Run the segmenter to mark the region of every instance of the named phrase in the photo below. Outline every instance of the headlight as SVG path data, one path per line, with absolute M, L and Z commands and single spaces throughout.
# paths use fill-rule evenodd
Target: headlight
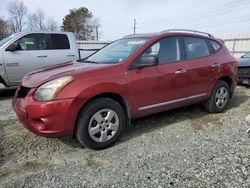
M 60 91 L 68 84 L 73 81 L 73 77 L 69 76 L 65 76 L 48 82 L 42 85 L 35 91 L 34 95 L 34 99 L 38 101 L 48 101 L 53 100 Z

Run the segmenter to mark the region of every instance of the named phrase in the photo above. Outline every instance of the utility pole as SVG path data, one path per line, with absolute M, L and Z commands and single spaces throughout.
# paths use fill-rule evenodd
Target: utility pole
M 98 26 L 96 26 L 96 39 L 98 42 L 99 38 Z
M 134 34 L 135 35 L 137 27 L 136 28 L 137 23 L 135 18 L 134 20 L 134 24 L 133 28 Z

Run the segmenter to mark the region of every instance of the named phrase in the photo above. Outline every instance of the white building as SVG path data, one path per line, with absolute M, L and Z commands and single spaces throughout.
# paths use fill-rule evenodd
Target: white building
M 224 40 L 225 44 L 232 54 L 233 55 L 236 57 L 239 57 L 243 55 L 248 52 L 250 52 L 250 32 L 246 33 L 232 33 L 218 34 L 214 36 L 217 37 L 223 40 Z
M 110 42 L 94 41 L 77 41 L 79 49 L 80 49 L 81 58 L 84 58 L 90 55 L 99 49 L 100 49 L 106 45 L 110 43 Z
M 99 49 L 106 45 L 110 43 L 111 42 L 103 41 L 77 41 L 78 45 L 80 49 L 88 50 Z

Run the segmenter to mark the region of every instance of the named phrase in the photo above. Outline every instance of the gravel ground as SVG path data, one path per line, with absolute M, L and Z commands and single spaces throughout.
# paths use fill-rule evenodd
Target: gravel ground
M 81 147 L 76 140 L 70 137 L 62 138 L 45 138 L 37 136 L 23 128 L 17 119 L 11 107 L 11 99 L 15 89 L 0 89 L 0 187 L 101 187 L 220 187 L 250 187 L 250 134 L 245 132 L 250 126 L 250 104 L 250 89 L 239 85 L 228 109 L 224 114 L 207 114 L 201 105 L 195 105 L 165 112 L 139 119 L 133 122 L 124 135 L 115 145 L 105 150 L 97 151 Z

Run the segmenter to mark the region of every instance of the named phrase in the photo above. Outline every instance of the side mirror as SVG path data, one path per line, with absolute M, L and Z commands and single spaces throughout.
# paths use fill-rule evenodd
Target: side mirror
M 18 50 L 22 49 L 21 48 L 20 43 L 18 42 L 14 42 L 16 43 L 13 43 L 5 49 L 7 50 L 5 51 L 11 51 L 12 52 Z
M 152 66 L 158 65 L 159 61 L 158 57 L 153 55 L 148 55 L 150 56 L 141 56 L 143 57 L 139 60 L 141 61 L 136 62 L 133 66 L 135 68 L 142 68 Z

